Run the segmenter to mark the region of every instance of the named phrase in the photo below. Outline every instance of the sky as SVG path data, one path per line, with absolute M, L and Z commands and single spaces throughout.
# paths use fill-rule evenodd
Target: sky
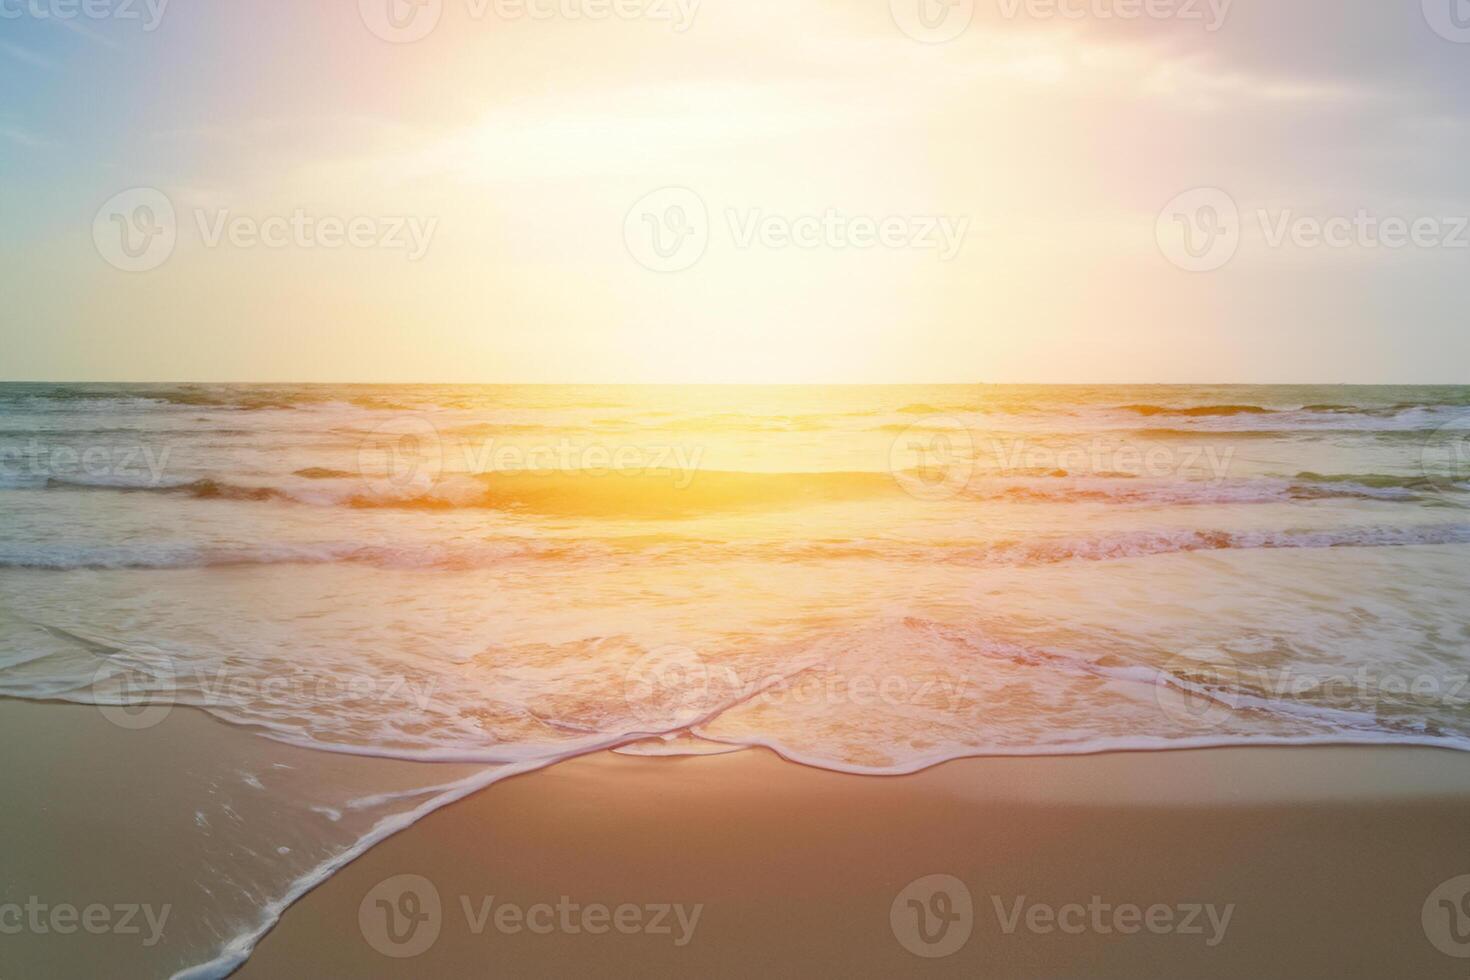
M 1470 0 L 318 0 L 0 0 L 0 380 L 630 383 L 1168 382 L 1470 383 Z

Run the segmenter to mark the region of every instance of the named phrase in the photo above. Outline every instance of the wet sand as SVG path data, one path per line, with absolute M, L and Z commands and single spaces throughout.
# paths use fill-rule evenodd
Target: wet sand
M 463 975 L 770 976 L 1203 977 L 1464 977 L 1470 964 L 1437 951 L 1421 923 L 1421 908 L 1437 884 L 1470 871 L 1470 755 L 1419 749 L 1326 748 L 1221 750 L 1040 759 L 963 760 L 906 778 L 868 778 L 805 769 L 762 751 L 704 758 L 642 759 L 603 754 L 510 780 L 433 815 L 372 851 L 292 908 L 237 976 L 397 977 Z M 973 932 L 963 946 L 944 958 L 920 958 L 902 946 L 890 916 L 895 899 L 915 878 L 947 874 L 963 882 L 973 901 Z M 384 954 L 383 896 L 398 910 L 402 892 L 374 888 L 400 874 L 426 878 L 439 897 L 438 938 L 417 957 L 399 960 Z M 534 933 L 532 906 L 664 906 L 704 906 L 691 936 L 671 912 L 669 934 L 589 934 L 575 909 Z M 1178 931 L 1155 933 L 1129 919 L 1126 906 L 1169 906 Z M 1191 905 L 1215 905 L 1216 919 L 1197 913 L 1198 934 L 1182 930 Z M 897 927 L 927 951 L 915 934 L 905 905 Z M 1058 910 L 1070 932 L 1049 921 L 1037 904 Z M 1022 916 L 1009 935 L 1004 927 L 1023 895 Z M 498 929 L 495 911 L 507 904 L 530 919 L 508 913 Z M 1234 905 L 1222 937 L 1217 924 Z
M 236 976 L 348 978 L 509 975 L 712 976 L 906 975 L 914 973 L 996 977 L 1465 977 L 1470 963 L 1438 951 L 1420 918 L 1428 898 L 1441 882 L 1470 872 L 1470 754 L 1415 748 L 1258 748 L 1048 758 L 959 760 L 906 778 L 859 777 L 803 768 L 762 750 L 699 758 L 639 758 L 603 753 L 507 780 L 430 816 L 374 848 L 292 906 Z M 303 750 L 256 738 L 182 708 L 148 732 L 120 731 L 90 708 L 0 701 L 0 830 L 6 841 L 0 904 L 36 894 L 75 901 L 172 901 L 199 871 L 170 861 L 170 827 L 193 816 L 169 791 L 173 774 L 216 764 L 223 752 L 304 763 Z M 141 975 L 134 939 L 78 934 L 0 935 L 0 976 Z M 440 913 L 409 928 L 428 907 L 404 902 L 403 874 L 429 882 Z M 952 876 L 943 901 L 904 889 L 931 874 Z M 420 766 L 391 763 L 381 772 L 415 783 Z M 1448 918 L 1430 919 L 1441 941 L 1454 941 Z M 345 780 L 360 761 L 338 756 Z M 415 943 L 425 946 L 414 958 L 394 958 Z M 396 938 L 388 936 L 387 910 L 395 911 Z

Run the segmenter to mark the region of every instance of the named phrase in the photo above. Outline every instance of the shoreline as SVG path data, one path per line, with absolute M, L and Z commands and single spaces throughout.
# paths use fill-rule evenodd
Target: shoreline
M 962 760 L 909 776 L 857 777 L 798 766 L 761 750 L 713 756 L 645 759 L 602 753 L 518 776 L 442 809 L 378 845 L 289 908 L 235 976 L 266 977 L 297 969 L 324 976 L 382 977 L 501 970 L 529 976 L 591 969 L 617 976 L 682 974 L 803 976 L 822 971 L 886 977 L 902 971 L 1012 976 L 1462 975 L 1462 962 L 1436 950 L 1419 919 L 1427 897 L 1442 881 L 1470 871 L 1464 827 L 1470 812 L 1470 755 L 1445 750 L 1391 748 L 1234 749 L 995 760 Z M 970 894 L 973 933 L 963 947 L 943 958 L 916 957 L 900 941 L 892 907 L 909 884 L 937 873 L 959 880 Z M 1113 909 L 1198 906 L 1203 933 L 1174 934 L 1030 931 L 1026 917 L 1095 904 Z M 544 935 L 532 930 L 537 910 L 568 905 L 583 909 L 657 906 L 702 910 L 692 934 L 590 933 L 573 912 Z M 405 892 L 437 896 L 437 936 L 410 959 L 386 935 L 386 908 L 402 909 Z
M 754 969 L 790 976 L 837 970 L 873 977 L 903 971 L 1040 976 L 1295 974 L 1461 976 L 1463 963 L 1436 950 L 1419 919 L 1435 886 L 1470 871 L 1470 752 L 1403 746 L 1259 746 L 958 759 L 909 775 L 857 775 L 809 767 L 760 748 L 706 756 L 633 756 L 600 751 L 500 779 L 391 833 L 292 901 L 233 975 L 404 976 L 504 967 L 516 974 L 590 970 L 629 976 L 678 972 L 736 976 Z M 364 773 L 400 784 L 449 781 L 475 767 L 339 757 L 270 741 L 193 709 L 178 710 L 154 730 L 121 733 L 92 707 L 0 698 L 0 757 L 31 793 L 0 802 L 0 827 L 16 850 L 0 883 L 0 904 L 36 894 L 77 900 L 109 894 L 175 902 L 183 919 L 195 869 L 175 867 L 173 827 L 189 823 L 178 773 L 282 762 L 348 780 Z M 960 880 L 972 898 L 973 936 L 947 958 L 919 958 L 900 943 L 889 913 L 906 885 L 937 873 Z M 439 937 L 417 957 L 400 959 L 374 949 L 361 911 L 375 886 L 403 874 L 427 879 L 441 897 Z M 1026 915 L 1080 915 L 1096 898 L 1110 908 L 1214 905 L 1219 942 L 1204 946 L 1195 935 L 1129 935 L 1030 931 Z M 588 933 L 562 920 L 552 934 L 501 930 L 491 912 L 508 903 L 523 914 L 565 898 L 582 908 L 669 905 L 666 921 L 690 927 L 684 946 L 661 934 Z M 118 975 L 153 975 L 118 936 L 0 936 L 0 971 L 100 967 Z

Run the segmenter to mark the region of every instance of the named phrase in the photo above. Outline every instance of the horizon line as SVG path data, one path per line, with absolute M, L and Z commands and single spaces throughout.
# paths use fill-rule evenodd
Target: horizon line
M 714 388 L 785 387 L 1072 387 L 1470 387 L 1470 381 L 1073 381 L 786 381 L 779 382 L 713 381 L 487 381 L 208 380 L 157 379 L 133 380 L 75 379 L 0 379 L 0 385 L 180 385 L 442 387 L 706 387 Z

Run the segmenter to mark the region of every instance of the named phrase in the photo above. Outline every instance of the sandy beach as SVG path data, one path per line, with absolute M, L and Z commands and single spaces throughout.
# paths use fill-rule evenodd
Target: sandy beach
M 1437 950 L 1420 913 L 1439 884 L 1469 871 L 1470 754 L 1411 748 L 1262 748 L 1044 758 L 959 760 L 907 777 L 858 777 L 805 768 L 759 750 L 710 757 L 640 758 L 601 753 L 507 780 L 433 814 L 368 851 L 290 908 L 237 975 L 359 977 L 507 974 L 882 976 L 918 972 L 961 976 L 1463 976 L 1464 962 Z M 185 892 L 194 870 L 170 859 L 171 826 L 189 820 L 169 791 L 173 780 L 227 751 L 296 766 L 315 754 L 237 732 L 197 712 L 177 709 L 156 729 L 121 733 L 92 707 L 0 702 L 5 770 L 31 791 L 0 800 L 0 828 L 9 842 L 0 905 L 46 895 L 80 904 L 128 898 L 161 907 Z M 142 936 L 22 933 L 0 937 L 0 975 L 142 975 L 133 958 Z M 949 927 L 966 941 L 943 958 L 918 957 L 903 942 L 927 951 L 899 894 L 932 874 L 962 882 L 972 913 Z M 405 905 L 400 878 L 438 901 L 437 916 L 393 930 L 426 948 L 410 959 L 388 935 L 380 899 L 396 912 L 428 915 L 429 904 Z M 63 766 L 88 768 L 88 798 L 77 798 L 47 774 Z M 331 755 L 344 780 L 359 761 Z M 932 905 L 922 907 L 956 916 L 960 905 Z
M 1470 181 L 1470 0 L 732 0 L 342 0 L 322 3 L 0 0 L 0 589 L 0 980 L 434 980 L 465 977 L 1104 980 L 1470 980 Z
M 891 976 L 916 973 L 986 977 L 1288 976 L 1307 977 L 1464 976 L 1465 963 L 1436 951 L 1420 923 L 1421 906 L 1441 881 L 1469 871 L 1470 757 L 1431 749 L 1224 750 L 1019 760 L 960 760 L 911 777 L 863 778 L 804 769 L 762 752 L 692 759 L 586 758 L 505 782 L 385 842 L 292 908 L 238 975 L 263 978 L 296 971 L 327 977 L 504 975 Z M 568 897 L 581 904 L 703 903 L 694 937 L 680 948 L 678 922 L 669 936 L 509 932 L 491 925 L 475 936 L 461 899 L 478 915 L 490 896 L 524 909 Z M 394 961 L 373 950 L 359 925 L 359 906 L 379 882 L 407 873 L 431 880 L 443 903 L 440 938 L 415 960 Z M 973 899 L 973 933 L 964 947 L 944 958 L 919 958 L 902 946 L 889 917 L 893 901 L 911 881 L 933 874 L 948 874 L 965 883 Z M 1115 912 L 1127 906 L 1234 906 L 1223 937 L 1201 913 L 1198 933 L 1122 934 Z M 1079 933 L 1029 930 L 1033 905 L 1098 904 L 1108 905 Z M 1027 908 L 1013 933 L 1006 934 L 995 900 L 1012 916 L 1021 895 Z

